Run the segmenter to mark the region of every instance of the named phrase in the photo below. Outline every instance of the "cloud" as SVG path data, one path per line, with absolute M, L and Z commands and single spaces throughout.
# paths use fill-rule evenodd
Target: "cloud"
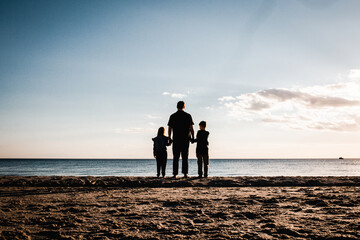
M 132 134 L 146 133 L 153 132 L 153 133 L 157 131 L 155 128 L 139 128 L 133 127 L 135 128 L 119 128 L 115 129 L 115 133 L 123 134 L 126 133 L 134 133 Z
M 167 96 L 171 96 L 173 98 L 177 98 L 182 99 L 187 97 L 187 96 L 186 94 L 178 93 L 163 92 L 162 95 Z
M 215 109 L 215 108 L 211 106 L 207 106 L 206 105 L 205 110 L 212 111 L 216 110 Z
M 161 117 L 156 115 L 148 114 L 147 117 L 149 119 L 155 120 L 156 119 L 161 119 Z
M 258 120 L 264 123 L 279 124 L 279 125 L 296 129 L 310 129 L 340 131 L 355 131 L 360 130 L 360 81 L 355 79 L 356 75 L 360 77 L 360 70 L 352 69 L 349 74 L 348 81 L 334 84 L 292 89 L 281 88 L 277 89 L 267 89 L 252 93 L 247 93 L 237 96 L 225 96 L 217 99 L 223 105 L 231 117 L 241 120 L 250 121 Z
M 231 96 L 225 96 L 217 99 L 222 102 L 228 101 L 232 101 L 236 99 L 237 98 L 235 98 Z
M 290 100 L 297 103 L 306 105 L 311 108 L 334 107 L 351 106 L 355 106 L 360 104 L 360 100 L 351 100 L 344 98 L 340 97 L 328 96 L 324 96 L 311 94 L 301 91 L 294 90 L 278 89 L 267 89 L 269 90 L 264 90 L 254 94 L 262 96 L 264 101 L 271 100 L 282 102 Z M 257 103 L 262 104 L 269 105 L 265 103 Z

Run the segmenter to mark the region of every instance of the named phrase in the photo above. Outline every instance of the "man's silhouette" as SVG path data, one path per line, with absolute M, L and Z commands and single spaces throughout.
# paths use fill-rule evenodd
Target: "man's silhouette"
M 185 112 L 184 113 L 185 104 L 183 101 L 179 101 L 177 104 L 178 111 L 171 115 L 169 119 L 168 126 L 168 135 L 171 140 L 172 133 L 173 135 L 173 175 L 175 178 L 178 173 L 178 169 L 180 154 L 182 158 L 182 172 L 184 175 L 184 177 L 187 177 L 188 171 L 188 161 L 189 145 L 190 139 L 193 139 L 194 137 L 193 121 L 191 115 Z M 189 137 L 191 133 L 191 138 Z

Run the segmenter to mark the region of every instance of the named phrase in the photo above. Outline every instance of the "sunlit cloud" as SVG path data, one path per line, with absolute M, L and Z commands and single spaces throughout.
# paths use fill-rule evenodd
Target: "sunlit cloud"
M 355 78 L 360 76 L 360 70 L 352 69 L 348 76 L 348 81 L 335 84 L 306 87 L 307 88 L 287 89 L 283 88 L 279 89 L 267 89 L 252 93 L 247 93 L 237 96 L 225 96 L 218 99 L 221 105 L 224 106 L 230 116 L 239 120 L 252 121 L 260 121 L 264 123 L 278 124 L 282 126 L 297 129 L 311 129 L 322 130 L 345 131 L 355 131 L 360 130 L 360 81 Z
M 173 98 L 177 98 L 182 99 L 187 97 L 187 95 L 182 93 L 177 93 L 163 92 L 162 95 L 167 96 L 171 96 Z

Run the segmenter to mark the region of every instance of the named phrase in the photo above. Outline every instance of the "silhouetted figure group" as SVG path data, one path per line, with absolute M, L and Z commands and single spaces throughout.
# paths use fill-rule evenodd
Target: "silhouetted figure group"
M 160 177 L 160 172 L 163 178 L 165 174 L 167 159 L 167 147 L 172 144 L 173 158 L 173 177 L 176 178 L 179 170 L 179 160 L 181 155 L 182 161 L 182 172 L 186 179 L 188 176 L 188 167 L 189 143 L 197 143 L 196 152 L 198 167 L 198 173 L 199 177 L 208 177 L 209 154 L 208 153 L 208 140 L 209 132 L 205 130 L 206 126 L 206 121 L 201 121 L 199 125 L 200 129 L 197 133 L 195 140 L 194 136 L 193 121 L 191 115 L 185 112 L 185 104 L 182 100 L 177 103 L 177 111 L 170 116 L 168 123 L 168 137 L 165 136 L 165 127 L 160 127 L 158 131 L 157 137 L 153 138 L 154 144 L 153 149 L 153 153 L 157 163 L 157 177 Z

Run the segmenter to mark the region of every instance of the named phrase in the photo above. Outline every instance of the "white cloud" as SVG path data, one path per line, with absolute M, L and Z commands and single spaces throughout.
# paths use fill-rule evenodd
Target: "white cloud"
M 186 97 L 188 95 L 184 94 L 178 93 L 174 93 L 170 95 L 172 96 L 170 97 L 177 98 L 181 99 Z
M 115 129 L 115 133 L 123 134 L 126 133 L 131 133 L 135 134 L 142 133 L 154 132 L 158 131 L 154 128 L 138 128 L 134 127 L 136 128 L 126 128 L 122 129 L 122 128 Z
M 161 119 L 161 117 L 159 116 L 154 115 L 150 114 L 148 114 L 147 117 L 149 119 L 153 119 L 151 120 L 157 119 Z
M 351 131 L 360 130 L 360 81 L 354 80 L 354 76 L 360 75 L 360 70 L 352 70 L 348 76 L 353 76 L 346 82 L 320 86 L 313 86 L 305 88 L 289 89 L 267 89 L 252 93 L 247 93 L 236 97 L 230 96 L 225 96 L 218 99 L 220 104 L 224 106 L 230 116 L 240 120 L 252 121 L 257 120 L 266 123 L 277 124 L 288 127 L 298 129 L 315 129 L 320 130 Z
M 225 96 L 217 99 L 222 102 L 228 101 L 232 101 L 236 99 L 235 98 L 231 96 Z
M 162 95 L 167 96 L 171 96 L 173 98 L 177 98 L 182 99 L 187 97 L 187 95 L 182 93 L 175 93 L 163 92 Z

